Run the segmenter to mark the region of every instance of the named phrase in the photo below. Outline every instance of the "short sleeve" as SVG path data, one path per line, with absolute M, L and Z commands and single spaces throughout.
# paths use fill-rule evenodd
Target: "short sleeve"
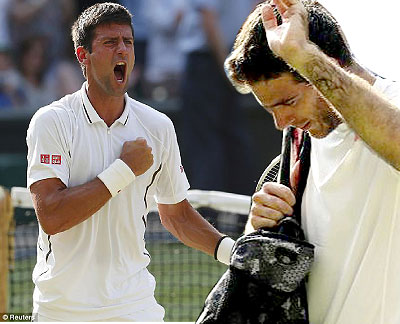
M 189 185 L 181 160 L 180 153 L 174 128 L 172 123 L 169 119 L 169 124 L 168 126 L 164 152 L 163 163 L 161 170 L 160 176 L 158 180 L 155 198 L 157 203 L 168 204 L 174 204 L 180 202 L 186 198 Z
M 68 141 L 66 137 L 65 126 L 62 119 L 55 111 L 48 107 L 40 109 L 33 117 L 28 128 L 26 140 L 28 149 L 27 187 L 29 188 L 33 183 L 43 179 L 54 178 L 59 178 L 68 187 L 69 174 L 70 156 L 68 145 Z

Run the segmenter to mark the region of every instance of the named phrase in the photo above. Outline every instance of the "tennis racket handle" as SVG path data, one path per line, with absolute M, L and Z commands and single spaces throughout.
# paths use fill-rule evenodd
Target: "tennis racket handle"
M 272 229 L 274 232 L 286 235 L 293 238 L 304 240 L 304 234 L 301 228 L 301 227 L 295 217 L 293 215 L 291 216 L 287 216 L 282 219 L 275 228 Z

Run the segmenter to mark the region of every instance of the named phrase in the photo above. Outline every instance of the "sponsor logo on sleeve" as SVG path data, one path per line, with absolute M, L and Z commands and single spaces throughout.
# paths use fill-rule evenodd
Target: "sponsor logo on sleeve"
M 61 164 L 61 155 L 52 155 L 52 164 L 62 165 Z
M 40 157 L 41 163 L 46 164 L 50 164 L 50 155 L 48 154 L 41 154 Z

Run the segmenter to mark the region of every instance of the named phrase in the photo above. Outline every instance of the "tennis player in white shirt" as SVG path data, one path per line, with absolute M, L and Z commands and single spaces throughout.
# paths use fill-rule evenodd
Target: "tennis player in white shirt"
M 150 261 L 150 256 L 145 247 L 144 237 L 149 197 L 155 196 L 163 225 L 186 245 L 216 256 L 220 261 L 228 263 L 233 240 L 222 235 L 200 216 L 185 199 L 189 185 L 183 169 L 173 124 L 165 115 L 131 98 L 126 93 L 130 74 L 134 66 L 134 39 L 130 13 L 122 6 L 112 3 L 101 3 L 86 9 L 73 25 L 72 34 L 77 58 L 87 79 L 80 90 L 38 110 L 32 119 L 27 133 L 28 155 L 27 181 L 40 225 L 38 243 L 38 256 L 33 275 L 35 285 L 33 313 L 38 321 L 163 321 L 164 310 L 154 298 L 155 280 L 146 268 Z

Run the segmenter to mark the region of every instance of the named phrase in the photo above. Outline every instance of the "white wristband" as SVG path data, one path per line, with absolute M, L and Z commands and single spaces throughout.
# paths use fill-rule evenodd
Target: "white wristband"
M 113 197 L 115 196 L 123 189 L 128 185 L 135 180 L 136 176 L 127 164 L 120 159 L 116 159 L 111 165 L 97 176 L 104 184 L 107 188 Z
M 230 258 L 231 252 L 235 242 L 231 237 L 225 236 L 219 242 L 218 246 L 216 247 L 215 258 L 222 263 L 229 265 L 230 263 Z

